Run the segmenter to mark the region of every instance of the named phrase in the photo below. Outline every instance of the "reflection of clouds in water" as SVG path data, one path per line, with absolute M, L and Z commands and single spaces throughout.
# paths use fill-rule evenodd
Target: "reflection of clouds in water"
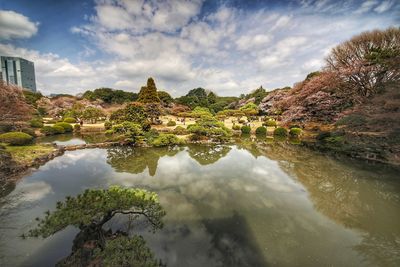
M 95 173 L 97 172 L 95 166 L 100 162 L 104 162 L 106 159 L 106 155 L 103 150 L 97 149 L 81 149 L 83 150 L 67 151 L 63 155 L 52 160 L 46 163 L 44 166 L 40 167 L 40 169 L 45 171 L 57 169 L 59 170 L 67 168 L 76 166 L 79 162 L 85 162 L 85 166 Z
M 18 187 L 16 191 L 22 194 L 20 200 L 23 201 L 31 202 L 33 201 L 37 201 L 47 196 L 48 194 L 53 193 L 52 187 L 50 185 L 43 181 L 40 181 L 36 182 L 23 182 L 19 184 L 18 183 Z

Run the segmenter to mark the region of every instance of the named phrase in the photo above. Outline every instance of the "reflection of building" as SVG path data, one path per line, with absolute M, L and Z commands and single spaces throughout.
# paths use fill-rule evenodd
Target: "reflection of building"
M 36 89 L 34 63 L 30 61 L 18 57 L 14 57 L 0 56 L 0 63 L 1 67 L 0 72 L 0 78 L 8 84 L 13 84 L 32 91 L 36 91 Z

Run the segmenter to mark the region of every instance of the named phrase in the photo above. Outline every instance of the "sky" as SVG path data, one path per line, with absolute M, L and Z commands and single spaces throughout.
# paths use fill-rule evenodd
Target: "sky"
M 35 65 L 37 89 L 45 94 L 56 93 L 75 94 L 101 87 L 107 87 L 136 92 L 145 84 L 148 77 L 153 77 L 159 90 L 164 90 L 175 96 L 185 95 L 190 89 L 201 87 L 211 90 L 222 96 L 237 96 L 262 86 L 268 90 L 292 85 L 301 80 L 310 72 L 318 70 L 324 66 L 324 59 L 333 47 L 361 32 L 400 25 L 400 1 L 396 0 L 274 0 L 242 0 L 177 0 L 171 1 L 147 0 L 52 0 L 0 0 L 0 55 L 18 56 L 33 61 Z

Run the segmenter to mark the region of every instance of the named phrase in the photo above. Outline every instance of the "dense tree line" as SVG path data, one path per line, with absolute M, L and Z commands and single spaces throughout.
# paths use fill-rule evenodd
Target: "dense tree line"
M 109 104 L 121 104 L 127 102 L 136 101 L 138 97 L 137 93 L 122 91 L 124 90 L 116 90 L 109 88 L 99 88 L 92 91 L 89 90 L 84 93 L 82 97 L 86 99 L 94 101 L 95 100 L 99 99 Z

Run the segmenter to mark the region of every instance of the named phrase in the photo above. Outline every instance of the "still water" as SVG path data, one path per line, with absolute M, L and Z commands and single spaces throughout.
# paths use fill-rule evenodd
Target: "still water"
M 57 202 L 69 195 L 73 196 L 89 188 L 106 188 L 112 185 L 145 188 L 157 192 L 167 213 L 164 228 L 152 234 L 139 225 L 133 232 L 143 235 L 156 257 L 169 266 L 400 266 L 400 179 L 398 171 L 359 163 L 340 161 L 297 146 L 274 144 L 259 146 L 248 142 L 227 146 L 199 146 L 191 145 L 174 149 L 160 148 L 137 148 L 117 147 L 106 149 L 91 149 L 66 152 L 63 156 L 54 159 L 20 181 L 10 194 L 1 198 L 0 231 L 0 266 L 53 266 L 61 259 L 69 255 L 76 229 L 70 227 L 46 239 L 31 239 L 23 240 L 19 236 L 35 226 L 34 218 L 42 215 L 44 211 L 54 209 Z M 124 227 L 124 221 L 116 220 L 111 222 L 111 227 L 118 225 Z

